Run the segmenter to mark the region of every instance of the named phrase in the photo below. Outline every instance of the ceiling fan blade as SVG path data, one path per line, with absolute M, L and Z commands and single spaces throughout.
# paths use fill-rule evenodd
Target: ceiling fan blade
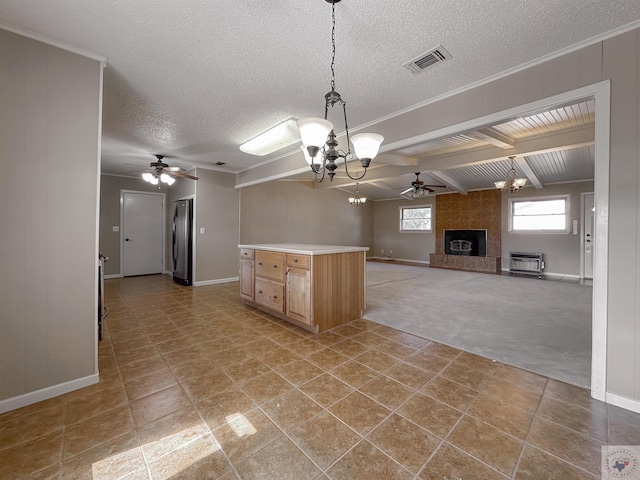
M 413 187 L 406 189 L 399 194 L 404 195 L 409 192 L 415 190 L 415 188 Z
M 187 173 L 175 172 L 167 171 L 165 172 L 167 175 L 181 177 L 193 180 L 197 180 L 200 178 L 195 176 L 194 176 L 186 174 Z
M 440 188 L 447 188 L 446 185 L 423 185 L 423 187 Z

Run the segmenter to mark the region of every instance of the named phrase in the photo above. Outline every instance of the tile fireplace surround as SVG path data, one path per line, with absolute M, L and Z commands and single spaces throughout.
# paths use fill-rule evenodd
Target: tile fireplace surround
M 501 225 L 502 193 L 496 189 L 474 192 L 469 192 L 468 195 L 450 194 L 436 196 L 435 223 L 436 242 L 435 253 L 430 255 L 430 267 L 499 274 L 501 270 Z M 445 229 L 487 229 L 487 257 L 448 255 L 444 254 L 444 233 Z

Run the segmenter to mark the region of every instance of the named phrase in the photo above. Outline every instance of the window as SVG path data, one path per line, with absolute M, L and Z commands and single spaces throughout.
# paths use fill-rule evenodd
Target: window
M 408 207 L 400 207 L 400 232 L 432 232 L 432 205 L 420 205 L 422 206 Z
M 569 195 L 564 196 L 548 197 L 521 199 L 509 199 L 509 231 L 516 232 L 569 232 Z

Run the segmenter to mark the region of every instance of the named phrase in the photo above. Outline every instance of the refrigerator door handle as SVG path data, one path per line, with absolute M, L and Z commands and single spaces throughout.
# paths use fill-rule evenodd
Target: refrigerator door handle
M 173 266 L 173 270 L 175 271 L 177 267 L 177 253 L 176 230 L 176 222 L 178 213 L 177 206 L 175 207 L 172 228 L 172 252 Z

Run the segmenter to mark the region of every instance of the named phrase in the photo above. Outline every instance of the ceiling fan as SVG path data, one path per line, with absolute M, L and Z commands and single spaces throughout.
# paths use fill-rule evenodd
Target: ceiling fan
M 420 172 L 415 172 L 416 178 L 412 183 L 411 181 L 411 187 L 401 192 L 401 195 L 405 195 L 411 198 L 417 198 L 426 196 L 435 191 L 433 188 L 446 188 L 446 185 L 425 185 L 423 181 L 419 179 Z
M 200 178 L 179 171 L 181 167 L 172 167 L 163 162 L 164 156 L 165 155 L 155 154 L 157 161 L 150 163 L 149 172 L 145 172 L 142 176 L 144 180 L 155 185 L 161 181 L 171 186 L 175 181 L 175 177 L 181 177 L 193 180 L 197 180 Z

